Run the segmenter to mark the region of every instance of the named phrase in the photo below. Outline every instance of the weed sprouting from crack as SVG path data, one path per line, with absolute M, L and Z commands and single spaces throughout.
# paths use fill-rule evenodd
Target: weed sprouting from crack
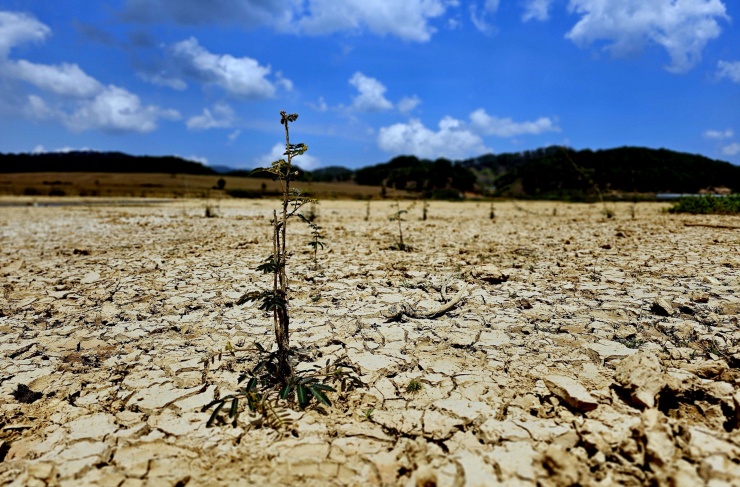
M 285 158 L 273 162 L 270 167 L 254 170 L 270 173 L 280 184 L 282 191 L 282 204 L 279 212 L 274 209 L 272 221 L 272 253 L 256 268 L 260 272 L 273 276 L 271 289 L 248 292 L 238 300 L 237 304 L 253 301 L 260 302 L 259 309 L 272 314 L 277 350 L 269 353 L 259 344 L 253 350 L 264 356 L 249 373 L 242 373 L 238 385 L 248 379 L 247 383 L 235 393 L 219 398 L 204 407 L 204 411 L 215 406 L 206 426 L 212 426 L 229 403 L 226 419 L 235 425 L 240 411 L 240 403 L 246 402 L 249 411 L 259 414 L 264 424 L 281 429 L 289 423 L 290 414 L 285 412 L 285 407 L 295 405 L 303 409 L 314 400 L 322 405 L 331 406 L 331 402 L 325 393 L 337 391 L 331 384 L 338 381 L 344 390 L 350 383 L 357 385 L 360 381 L 353 376 L 354 368 L 344 363 L 329 363 L 319 370 L 296 372 L 290 362 L 291 349 L 289 339 L 289 299 L 286 266 L 289 254 L 286 244 L 288 222 L 294 215 L 311 225 L 313 238 L 310 244 L 314 247 L 314 260 L 316 264 L 318 248 L 323 246 L 321 230 L 311 219 L 298 212 L 307 203 L 315 205 L 316 201 L 303 195 L 300 191 L 290 186 L 298 174 L 292 164 L 292 159 L 305 153 L 308 148 L 304 143 L 294 144 L 290 143 L 289 124 L 297 120 L 298 115 L 280 111 L 280 122 L 285 131 Z M 226 351 L 233 353 L 237 350 L 229 344 Z M 214 360 L 213 356 L 206 358 L 206 366 L 209 359 Z
M 393 206 L 398 210 L 389 216 L 389 220 L 397 222 L 398 226 L 398 240 L 390 248 L 390 250 L 396 250 L 409 252 L 413 251 L 413 247 L 404 243 L 403 234 L 402 222 L 406 221 L 403 217 L 416 205 L 416 201 L 406 208 L 402 209 L 399 200 Z
M 362 385 L 355 368 L 344 359 L 327 360 L 324 366 L 314 364 L 311 369 L 295 372 L 285 384 L 279 380 L 279 351 L 268 352 L 260 345 L 256 343 L 255 348 L 262 356 L 257 365 L 248 372 L 243 372 L 238 379 L 238 384 L 244 384 L 236 392 L 217 399 L 203 407 L 203 412 L 215 406 L 207 424 L 208 428 L 217 422 L 230 423 L 236 427 L 239 415 L 245 408 L 257 416 L 257 420 L 251 422 L 259 426 L 267 426 L 277 430 L 291 429 L 293 423 L 290 409 L 296 406 L 303 410 L 315 401 L 319 405 L 331 407 L 332 403 L 326 393 L 331 392 L 345 393 Z

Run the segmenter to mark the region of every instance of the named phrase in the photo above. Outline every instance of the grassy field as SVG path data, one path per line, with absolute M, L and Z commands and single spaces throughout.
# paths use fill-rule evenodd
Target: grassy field
M 160 198 L 201 198 L 246 197 L 258 198 L 277 195 L 279 191 L 278 182 L 267 179 L 222 176 L 214 175 L 210 176 L 179 174 L 124 173 L 13 173 L 0 175 L 0 195 L 53 196 L 153 197 Z M 361 199 L 378 198 L 381 194 L 381 188 L 374 186 L 362 186 L 351 183 L 318 183 L 298 182 L 294 185 L 311 196 L 326 199 L 342 198 Z M 386 197 L 408 197 L 408 192 L 388 189 Z M 217 181 L 222 178 L 226 181 L 224 190 L 217 189 Z

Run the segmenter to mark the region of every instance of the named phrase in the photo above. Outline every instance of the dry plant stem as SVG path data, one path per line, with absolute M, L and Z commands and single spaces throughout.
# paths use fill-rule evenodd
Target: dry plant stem
M 278 377 L 282 383 L 286 383 L 292 375 L 292 370 L 289 363 L 289 352 L 290 348 L 289 337 L 289 320 L 287 295 L 286 254 L 286 232 L 288 216 L 288 210 L 290 191 L 290 179 L 292 175 L 292 154 L 290 149 L 289 130 L 289 119 L 283 112 L 281 121 L 285 129 L 287 165 L 284 177 L 279 177 L 283 192 L 283 200 L 281 220 L 278 224 L 277 216 L 274 211 L 274 252 L 276 264 L 273 287 L 276 297 L 285 305 L 273 307 L 273 313 L 275 332 L 278 349 Z

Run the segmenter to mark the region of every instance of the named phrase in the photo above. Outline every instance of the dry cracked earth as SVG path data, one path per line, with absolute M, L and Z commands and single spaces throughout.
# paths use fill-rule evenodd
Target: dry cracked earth
M 306 225 L 290 224 L 291 344 L 301 354 L 299 369 L 342 357 L 357 368 L 362 387 L 329 395 L 335 405 L 294 411 L 292 427 L 277 432 L 246 412 L 232 425 L 205 426 L 210 414 L 202 406 L 236 390 L 239 373 L 256 365 L 255 352 L 216 355 L 230 343 L 248 350 L 254 342 L 273 347 L 272 320 L 254 303 L 238 303 L 245 293 L 266 287 L 266 278 L 255 270 L 271 250 L 269 217 L 275 201 L 222 201 L 214 218 L 205 218 L 205 206 L 217 202 L 181 201 L 151 204 L 24 205 L 22 200 L 3 200 L 0 223 L 0 485 L 23 486 L 387 485 L 392 486 L 740 485 L 740 231 L 715 225 L 740 226 L 738 216 L 668 216 L 660 203 L 610 204 L 615 217 L 606 218 L 600 205 L 495 202 L 495 220 L 489 218 L 489 203 L 430 203 L 427 221 L 421 221 L 421 204 L 410 210 L 402 229 L 412 253 L 388 249 L 397 240 L 390 201 L 366 203 L 324 200 L 317 208 L 326 243 L 315 268 Z M 424 316 L 458 299 L 435 317 Z

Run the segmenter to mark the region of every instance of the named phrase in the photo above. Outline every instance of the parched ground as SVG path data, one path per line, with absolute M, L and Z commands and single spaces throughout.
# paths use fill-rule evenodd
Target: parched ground
M 740 226 L 740 217 L 667 215 L 662 204 L 609 204 L 615 218 L 605 219 L 601 205 L 549 203 L 495 203 L 495 220 L 489 219 L 489 203 L 430 203 L 427 221 L 421 221 L 421 203 L 408 213 L 403 236 L 414 252 L 388 250 L 397 237 L 390 202 L 371 202 L 369 209 L 364 202 L 324 201 L 317 208 L 326 243 L 315 269 L 309 245 L 309 229 L 296 221 L 290 228 L 291 342 L 302 358 L 301 368 L 343 357 L 358 369 L 363 387 L 330 396 L 335 406 L 295 412 L 293 427 L 282 431 L 260 426 L 254 415 L 240 414 L 238 424 L 206 428 L 204 404 L 236 390 L 239 373 L 256 365 L 256 352 L 216 355 L 230 343 L 247 350 L 257 342 L 269 348 L 273 345 L 272 322 L 254 303 L 239 304 L 240 296 L 266 286 L 266 279 L 254 269 L 271 251 L 269 218 L 276 201 L 222 201 L 216 218 L 205 218 L 205 201 L 175 201 L 148 205 L 0 206 L 0 485 L 210 486 L 215 485 L 374 485 L 465 486 L 518 485 L 739 485 L 740 471 L 740 229 L 685 226 L 693 224 Z M 462 299 L 436 318 L 411 318 L 457 298 Z

